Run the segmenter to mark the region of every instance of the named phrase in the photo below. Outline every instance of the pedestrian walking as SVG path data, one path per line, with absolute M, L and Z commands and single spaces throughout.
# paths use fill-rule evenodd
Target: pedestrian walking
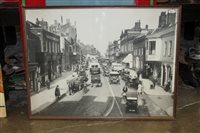
M 41 90 L 41 81 L 42 80 L 38 79 L 37 84 L 37 92 L 38 94 Z
M 87 84 L 88 83 L 84 81 L 83 86 L 84 93 L 87 93 L 88 91 Z
M 44 82 L 46 83 L 47 89 L 50 89 L 50 81 L 48 79 Z
M 169 91 L 171 87 L 170 88 L 171 85 L 171 83 L 172 82 L 168 81 L 164 88 L 164 90 L 168 92 Z
M 126 84 L 123 88 L 123 92 L 126 93 L 128 90 L 128 88 Z
M 72 95 L 73 91 L 72 90 L 72 82 L 69 82 L 68 85 L 69 95 Z
M 126 84 L 125 85 L 122 90 L 122 92 L 123 90 L 122 95 L 124 102 L 126 102 L 127 97 L 126 93 L 128 92 L 128 88 Z
M 137 92 L 138 96 L 142 96 L 143 92 L 143 88 L 142 81 L 139 81 L 138 86 Z
M 153 79 L 153 86 L 155 89 L 156 83 L 156 79 Z
M 73 80 L 71 84 L 71 89 L 73 95 L 75 92 L 75 81 Z
M 55 95 L 56 99 L 59 99 L 61 94 L 60 93 L 60 89 L 58 84 L 55 89 Z

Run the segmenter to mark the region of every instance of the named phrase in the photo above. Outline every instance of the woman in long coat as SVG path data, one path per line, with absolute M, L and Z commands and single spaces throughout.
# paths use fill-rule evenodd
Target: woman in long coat
M 59 98 L 61 94 L 60 93 L 60 89 L 58 84 L 55 89 L 55 97 L 58 99 Z

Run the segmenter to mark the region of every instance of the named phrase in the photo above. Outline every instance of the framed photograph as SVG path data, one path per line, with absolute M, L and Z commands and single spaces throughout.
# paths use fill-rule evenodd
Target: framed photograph
M 24 39 L 26 76 L 28 89 L 29 107 L 30 118 L 35 119 L 146 119 L 171 120 L 175 118 L 176 104 L 176 90 L 178 67 L 177 60 L 179 39 L 180 13 L 181 8 L 176 6 L 172 7 L 101 7 L 98 6 L 94 7 L 59 7 L 31 8 L 23 8 Z

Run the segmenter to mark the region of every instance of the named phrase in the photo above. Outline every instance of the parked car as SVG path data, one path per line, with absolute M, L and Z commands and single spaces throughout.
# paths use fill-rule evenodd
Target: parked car
M 83 81 L 87 82 L 88 81 L 88 77 L 85 71 L 80 71 L 79 73 L 79 77 L 81 77 Z

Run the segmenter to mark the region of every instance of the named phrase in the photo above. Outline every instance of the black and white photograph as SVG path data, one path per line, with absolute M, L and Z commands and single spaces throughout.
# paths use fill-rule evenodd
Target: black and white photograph
M 91 8 L 71 7 L 61 8 L 38 8 L 24 9 L 25 39 L 26 45 L 25 56 L 27 75 L 26 73 L 29 96 L 30 106 L 30 113 L 31 117 L 54 118 L 136 118 L 170 118 L 174 117 L 176 93 L 176 73 L 178 38 L 179 12 L 179 7 L 140 8 L 128 7 L 95 7 Z

